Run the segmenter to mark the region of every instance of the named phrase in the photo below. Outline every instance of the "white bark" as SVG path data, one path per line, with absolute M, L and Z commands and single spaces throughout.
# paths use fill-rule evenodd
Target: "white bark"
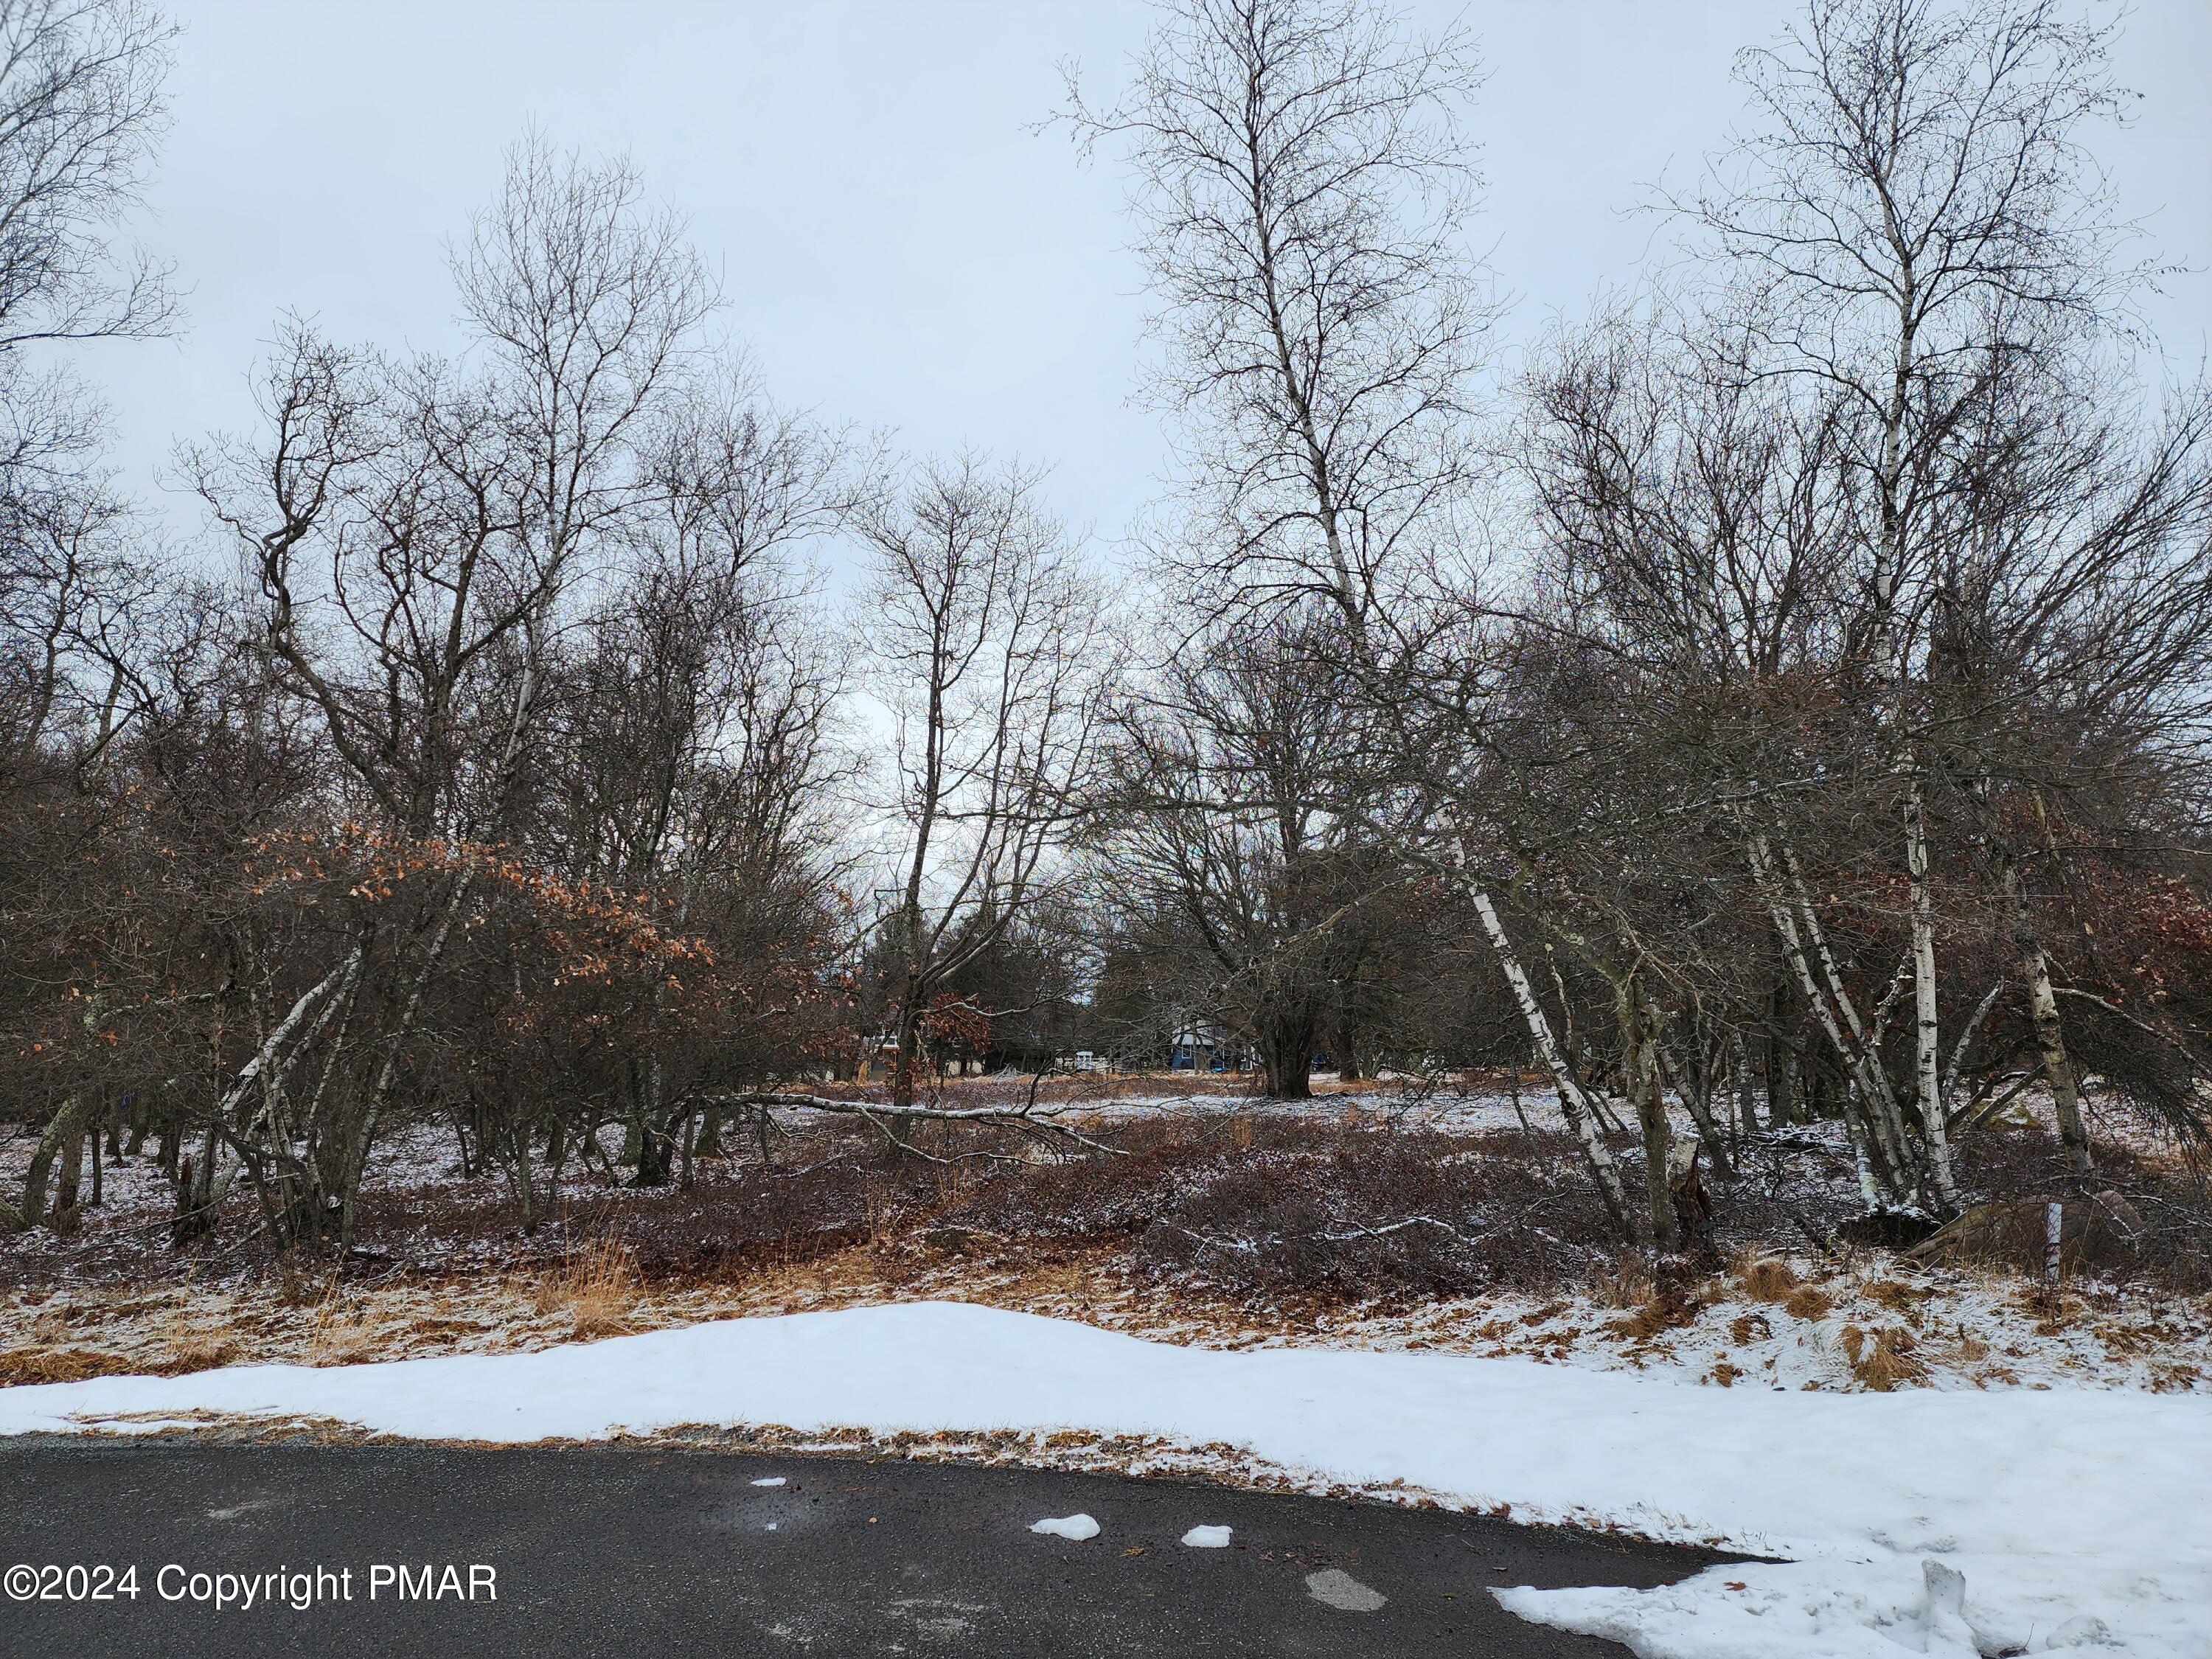
M 1538 1053 L 1553 1079 L 1565 1117 L 1593 1168 L 1603 1197 L 1617 1224 L 1626 1231 L 1630 1227 L 1630 1212 L 1618 1170 L 1593 1121 L 1591 1104 L 1559 1048 L 1548 1022 L 1487 892 L 1471 886 L 1470 897 L 1529 1030 Z
M 1867 1123 L 1879 1142 L 1892 1170 L 1901 1173 L 1907 1169 L 1893 1096 L 1878 1055 L 1869 1048 L 1867 1030 L 1849 995 L 1792 858 L 1789 858 L 1794 892 L 1785 896 L 1781 889 L 1773 848 L 1764 833 L 1749 836 L 1746 848 L 1784 951 L 1808 1003 L 1850 1073 Z M 1861 1186 L 1871 1206 L 1875 1202 L 1872 1176 L 1860 1146 Z M 1822 971 L 1816 978 L 1805 942 L 1808 933 Z
M 1909 786 L 1906 809 L 1908 872 L 1911 884 L 1911 936 L 1916 1023 L 1916 1080 L 1924 1141 L 1924 1161 L 1940 1205 L 1946 1214 L 1956 1212 L 1958 1204 L 1947 1136 L 1945 1107 L 1941 1083 L 1936 972 L 1932 897 L 1929 890 L 1924 799 L 1921 781 L 1916 777 Z
M 2070 1171 L 2084 1177 L 2094 1173 L 2094 1164 L 2081 1110 L 2078 1078 L 2067 1051 L 2048 959 L 2035 935 L 2016 866 L 2008 853 L 2003 854 L 2002 877 L 2027 986 L 2028 1006 L 2046 1083 L 2051 1091 L 2063 1145 Z

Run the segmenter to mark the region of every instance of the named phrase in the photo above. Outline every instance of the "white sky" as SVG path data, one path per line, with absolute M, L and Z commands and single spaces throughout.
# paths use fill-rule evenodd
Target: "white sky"
M 84 365 L 114 403 L 125 476 L 184 532 L 198 526 L 190 501 L 160 495 L 155 476 L 177 439 L 251 423 L 246 374 L 282 313 L 296 308 L 341 338 L 438 349 L 454 342 L 442 247 L 497 185 L 501 148 L 534 118 L 559 145 L 629 151 L 726 274 L 731 329 L 749 341 L 775 396 L 933 449 L 972 445 L 1050 465 L 1058 510 L 1110 543 L 1154 493 L 1164 459 L 1156 420 L 1129 403 L 1142 307 L 1114 168 L 1079 169 L 1063 133 L 1028 131 L 1058 100 L 1057 60 L 1076 57 L 1102 91 L 1115 84 L 1149 18 L 1141 0 L 786 0 L 563 5 L 537 0 L 376 0 L 376 3 L 173 0 L 186 27 L 171 88 L 175 122 L 152 191 L 145 240 L 178 263 L 191 314 L 177 342 L 95 347 Z M 1525 337 L 1607 283 L 1631 281 L 1655 233 L 1651 220 L 1626 215 L 1663 169 L 1680 173 L 1721 141 L 1741 106 L 1726 73 L 1736 46 L 1770 37 L 1791 10 L 1782 0 L 1498 0 L 1464 7 L 1492 76 L 1474 116 L 1489 190 L 1474 234 L 1516 302 L 1507 336 Z M 2122 79 L 2146 94 L 2135 125 L 2099 142 L 2126 212 L 2150 219 L 2153 250 L 2191 265 L 2151 307 L 2168 352 L 2193 369 L 2212 322 L 2212 0 L 2139 0 L 2118 53 Z M 1434 27 L 1462 12 L 1456 0 L 1414 6 Z

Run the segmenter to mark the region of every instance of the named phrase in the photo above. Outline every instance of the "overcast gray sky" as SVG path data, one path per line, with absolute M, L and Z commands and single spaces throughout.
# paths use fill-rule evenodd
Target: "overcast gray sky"
M 866 425 L 894 427 L 910 447 L 981 447 L 1048 465 L 1061 514 L 1110 542 L 1155 491 L 1164 459 L 1156 419 L 1128 404 L 1142 308 L 1113 167 L 1079 168 L 1064 134 L 1028 131 L 1056 104 L 1058 60 L 1076 58 L 1101 88 L 1116 83 L 1149 19 L 1141 0 L 742 0 L 558 5 L 538 0 L 374 0 L 374 3 L 176 0 L 185 28 L 172 84 L 173 116 L 143 235 L 178 264 L 191 314 L 177 342 L 100 346 L 85 364 L 116 405 L 121 464 L 145 495 L 176 439 L 251 422 L 246 373 L 284 310 L 311 314 L 338 338 L 436 349 L 455 338 L 442 247 L 497 185 L 502 147 L 534 118 L 561 145 L 629 152 L 726 272 L 731 328 L 749 341 L 776 397 Z M 1607 283 L 1632 281 L 1655 225 L 1626 213 L 1662 172 L 1687 169 L 1723 138 L 1741 106 L 1727 71 L 1737 46 L 1771 37 L 1791 9 L 1779 0 L 1495 0 L 1413 7 L 1433 27 L 1465 14 L 1491 72 L 1474 120 L 1489 188 L 1475 234 L 1516 303 L 1506 333 L 1522 338 Z M 2099 142 L 2127 213 L 2149 219 L 2154 249 L 2198 268 L 2212 262 L 2212 0 L 2139 0 L 2118 52 L 2122 78 L 2144 94 L 2134 126 Z M 2169 352 L 2193 366 L 2212 331 L 2212 278 L 2198 269 L 2172 279 L 2151 312 Z M 179 531 L 198 526 L 191 504 L 172 496 L 166 507 Z

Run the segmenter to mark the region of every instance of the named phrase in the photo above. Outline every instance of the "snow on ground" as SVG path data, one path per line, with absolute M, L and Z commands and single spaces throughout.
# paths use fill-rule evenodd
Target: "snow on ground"
M 0 1389 L 0 1432 L 153 1430 L 219 1413 L 316 1417 L 404 1437 L 516 1442 L 713 1424 L 902 1431 L 1074 1431 L 1232 1447 L 1323 1486 L 1382 1488 L 1533 1520 L 1616 1526 L 1660 1539 L 1706 1541 L 1784 1562 L 1718 1567 L 1669 1589 L 1506 1592 L 1506 1604 L 1528 1618 L 1623 1639 L 1649 1659 L 1862 1659 L 1906 1650 L 1959 1656 L 2088 1644 L 2145 1659 L 2200 1659 L 2212 1650 L 2212 1535 L 2203 1507 L 2212 1474 L 2212 1405 L 2196 1395 L 2066 1389 L 1846 1395 L 1771 1387 L 1698 1388 L 1675 1379 L 1448 1354 L 1273 1348 L 1227 1352 L 1155 1344 L 1085 1325 L 969 1304 L 923 1303 L 712 1323 L 530 1353 L 459 1355 L 348 1367 L 261 1366 Z
M 1272 1119 L 1318 1118 L 1341 1121 L 1347 1114 L 1358 1114 L 1375 1121 L 1455 1135 L 1516 1130 L 1524 1118 L 1533 1128 L 1560 1130 L 1566 1127 L 1556 1099 L 1532 1085 L 1523 1095 L 1518 1115 L 1508 1092 L 1468 1092 L 1454 1089 L 1420 1091 L 1388 1085 L 1328 1089 L 1304 1101 L 1278 1101 L 1258 1098 L 1243 1090 L 1182 1095 L 1136 1091 L 1089 1100 L 1078 1094 L 1065 1109 L 1088 1121 L 1107 1124 L 1170 1115 L 1191 1116 L 1262 1116 Z M 1676 1119 L 1686 1127 L 1694 1126 L 1686 1111 L 1675 1109 Z
M 1097 1536 L 1100 1530 L 1099 1523 L 1089 1513 L 1079 1513 L 1065 1517 L 1049 1517 L 1038 1520 L 1031 1524 L 1030 1530 L 1035 1534 L 1057 1536 L 1071 1541 L 1085 1541 Z
M 1520 1356 L 1580 1367 L 1671 1375 L 1679 1381 L 1732 1386 L 1860 1391 L 1871 1388 L 1991 1389 L 2074 1386 L 2175 1390 L 2202 1389 L 2212 1382 L 2212 1304 L 2139 1286 L 2071 1286 L 2059 1317 L 2051 1317 L 2032 1285 L 1992 1273 L 1914 1272 L 1887 1256 L 1840 1272 L 1800 1256 L 1789 1263 L 1806 1278 L 1803 1293 L 1763 1302 L 1726 1276 L 1707 1281 L 1681 1310 L 1685 1322 L 1650 1329 L 1637 1311 L 1610 1308 L 1586 1293 L 1548 1297 L 1505 1293 L 1476 1301 L 1439 1301 L 1412 1312 L 1348 1322 L 1329 1333 L 1331 1341 L 1381 1347 L 1437 1347 L 1498 1358 Z

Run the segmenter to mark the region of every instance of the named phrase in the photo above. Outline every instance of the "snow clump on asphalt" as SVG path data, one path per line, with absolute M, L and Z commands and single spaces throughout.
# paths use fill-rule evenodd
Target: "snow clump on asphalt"
M 1029 1530 L 1036 1534 L 1053 1535 L 1073 1541 L 1084 1541 L 1097 1536 L 1100 1530 L 1099 1523 L 1087 1513 L 1079 1513 L 1066 1517 L 1041 1519 L 1032 1523 Z

